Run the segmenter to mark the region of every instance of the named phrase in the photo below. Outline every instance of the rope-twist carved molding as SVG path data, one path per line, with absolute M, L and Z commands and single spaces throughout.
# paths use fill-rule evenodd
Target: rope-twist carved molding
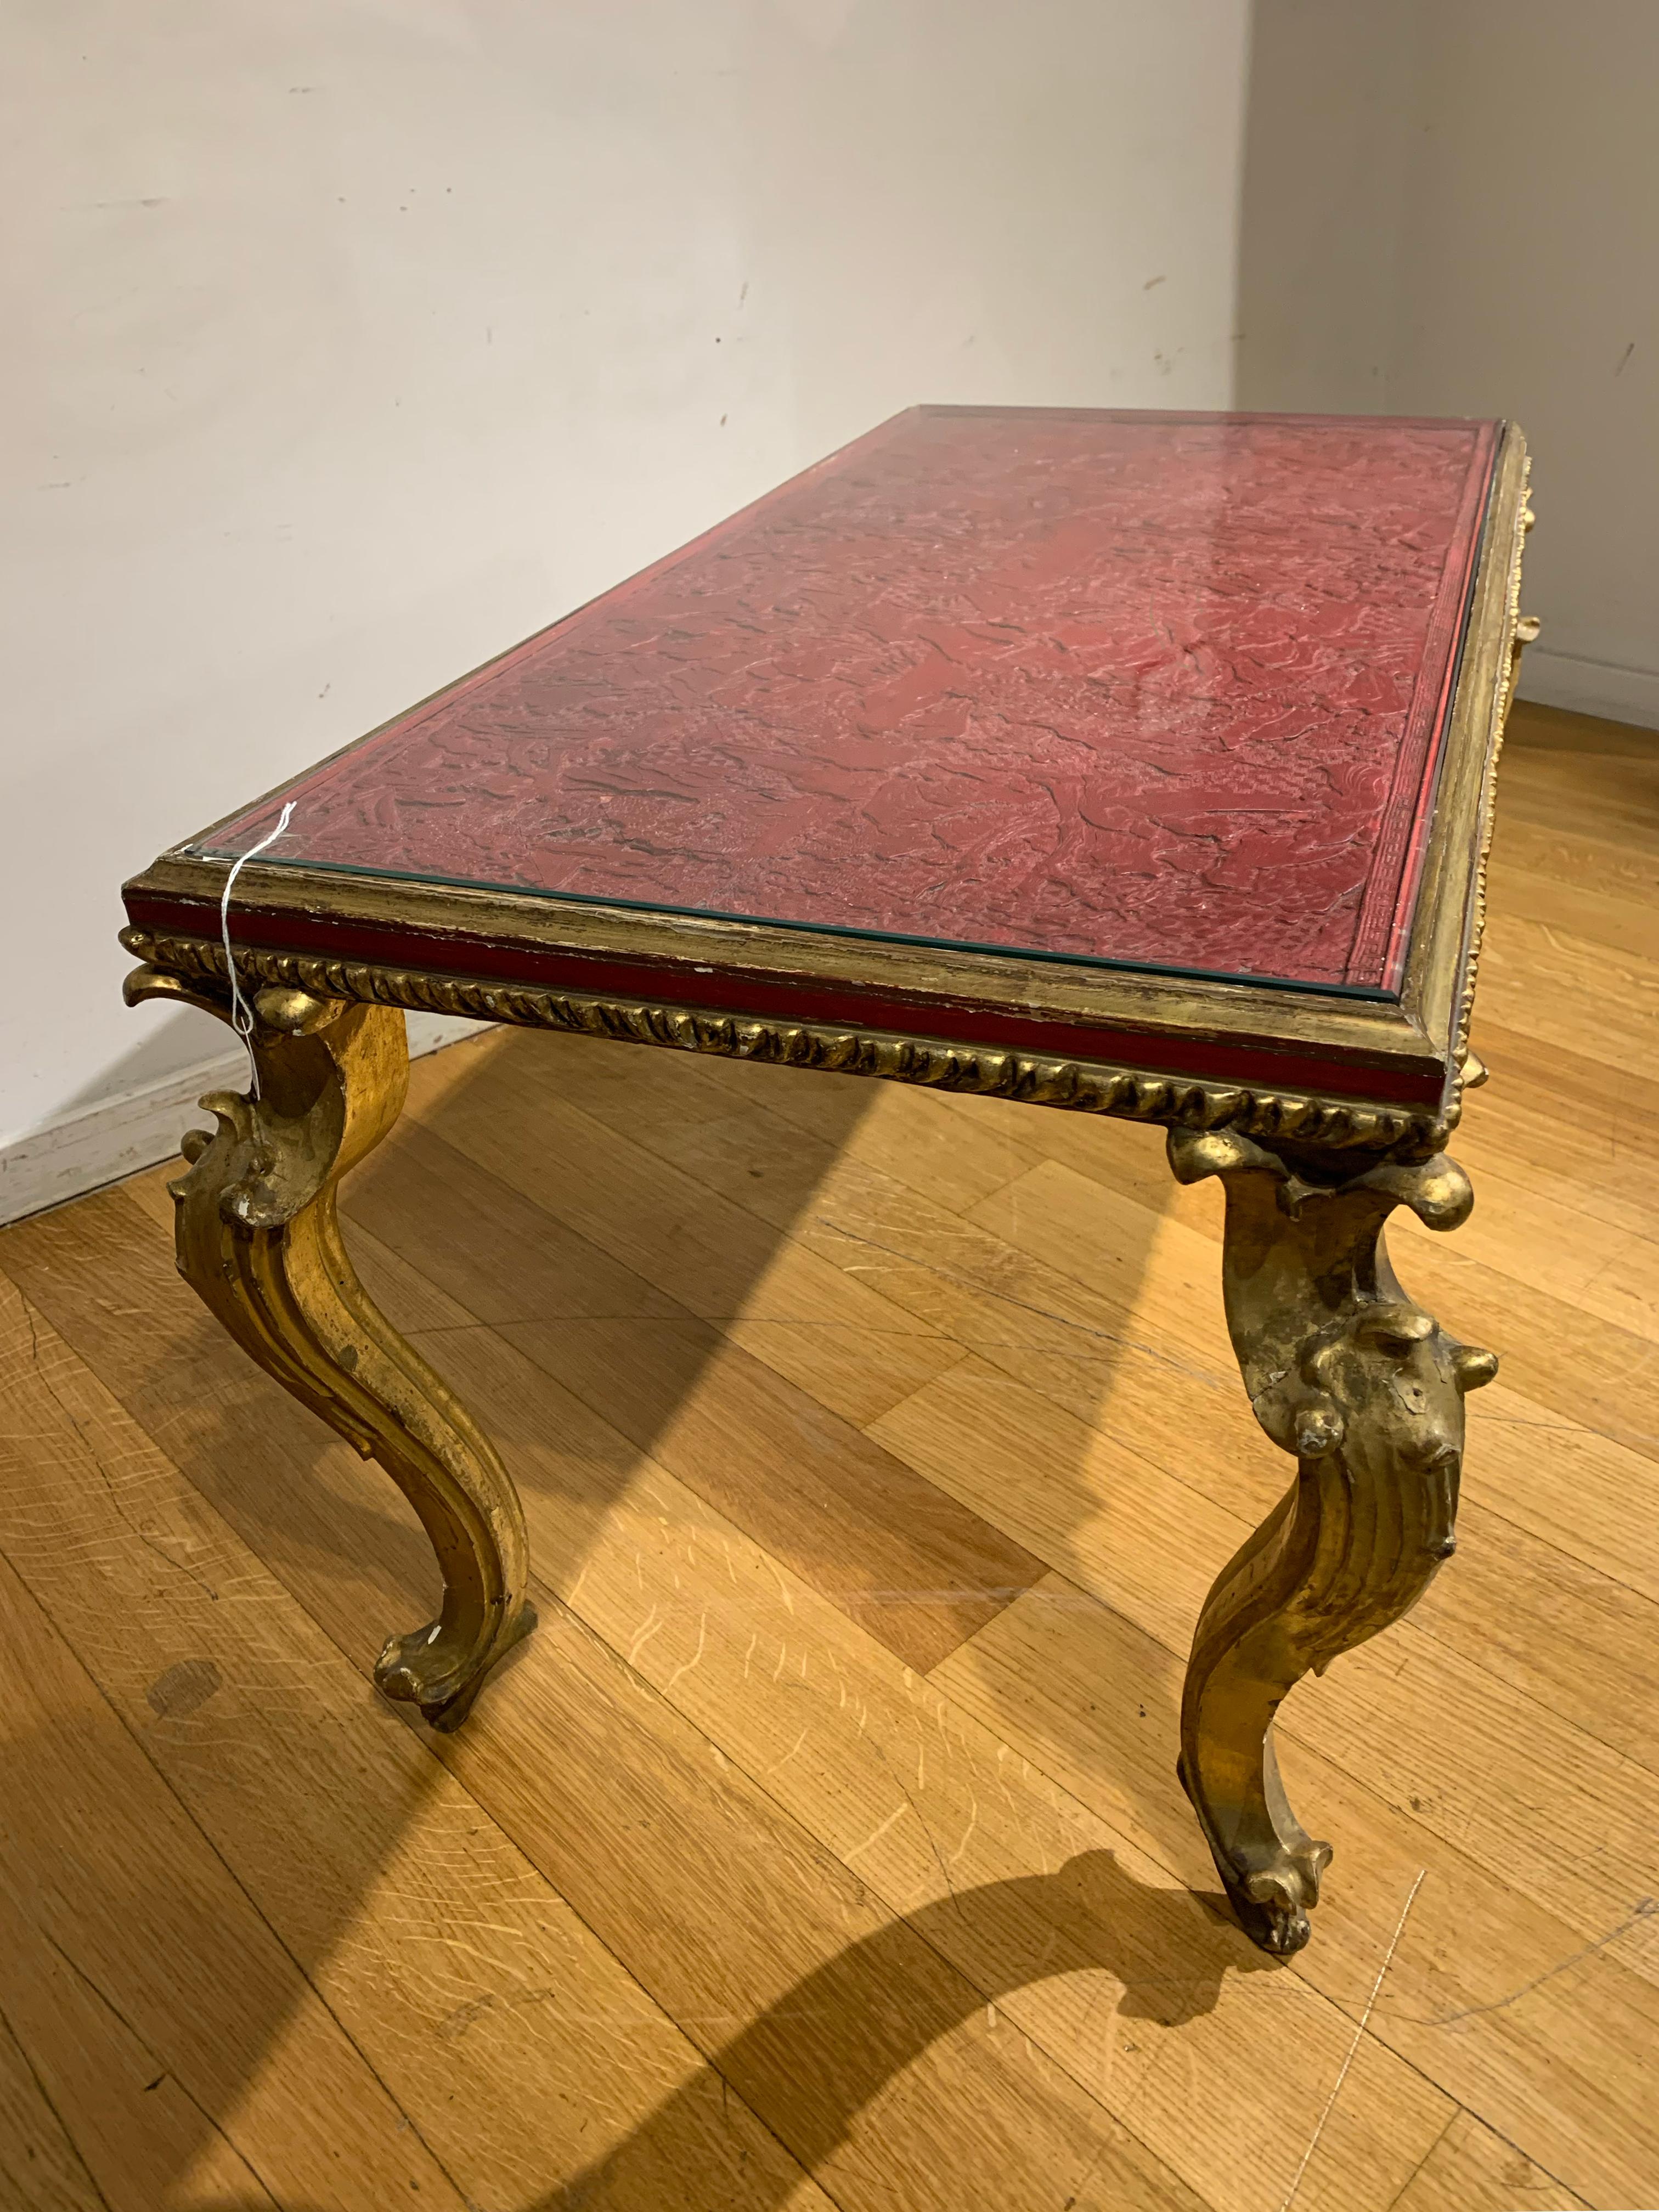
M 1202 1082 L 1189 1078 L 915 1037 L 617 1000 L 307 955 L 238 948 L 235 964 L 242 979 L 293 987 L 322 996 L 935 1087 L 1084 1112 L 1198 1129 L 1227 1128 L 1303 1146 L 1417 1153 L 1434 1150 L 1446 1134 L 1443 1117 L 1404 1108 Z M 224 986 L 227 971 L 222 946 L 210 940 L 161 935 L 134 927 L 121 933 L 125 947 L 155 969 Z
M 1493 708 L 1491 736 L 1485 764 L 1480 806 L 1480 839 L 1472 902 L 1469 950 L 1463 972 L 1454 1028 L 1455 1075 L 1448 1109 L 1448 1123 L 1454 1127 L 1461 1116 L 1463 1092 L 1471 1082 L 1485 1079 L 1478 1058 L 1470 1074 L 1469 1035 L 1487 912 L 1489 862 L 1494 830 L 1496 785 L 1508 718 L 1514 702 L 1522 651 L 1539 635 L 1539 620 L 1520 614 L 1524 541 L 1536 520 L 1530 501 L 1530 459 L 1525 464 L 1511 548 L 1504 617 L 1510 642 Z

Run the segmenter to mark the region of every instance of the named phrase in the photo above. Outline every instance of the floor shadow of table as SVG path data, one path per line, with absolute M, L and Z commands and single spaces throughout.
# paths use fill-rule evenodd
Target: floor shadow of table
M 686 2154 L 697 2139 L 711 2080 L 744 2095 L 755 2076 L 793 2075 L 804 2085 L 799 2106 L 778 2131 L 800 2169 L 822 2173 L 857 2129 L 860 2116 L 927 2047 L 914 2031 L 916 2014 L 898 2005 L 872 2014 L 868 1990 L 903 1980 L 916 1940 L 936 1945 L 946 1916 L 1028 1926 L 1033 1940 L 993 1986 L 967 1990 L 953 2015 L 928 2019 L 931 2041 L 958 2031 L 984 2012 L 986 2034 L 1019 2035 L 1018 2027 L 996 2009 L 1049 1977 L 1095 1969 L 1121 1984 L 1121 1997 L 1095 2022 L 1103 2077 L 1116 2069 L 1135 2073 L 1135 2022 L 1176 2027 L 1213 2011 L 1229 1976 L 1283 1972 L 1283 1964 L 1254 1950 L 1228 1919 L 1224 1899 L 1139 1885 L 1109 1850 L 1082 1853 L 1054 1873 L 988 1884 L 926 1906 L 851 1946 L 792 1987 L 713 2054 L 702 2068 L 593 2163 L 521 2209 L 532 2212 L 723 2212 Z M 1159 2170 L 1130 2134 L 1103 2138 L 1087 2172 L 1069 2177 L 1075 2191 L 1091 2182 L 1102 2203 L 1115 2202 L 1115 2180 L 1141 2202 L 1146 2178 Z M 744 2195 L 742 2212 L 774 2212 L 797 2188 L 798 2173 L 781 2162 Z M 203 2207 L 203 2212 L 252 2212 L 252 2206 L 227 2201 Z M 937 2141 L 927 2151 L 935 2169 L 951 2153 Z M 1066 1931 L 1058 1959 L 1051 1929 Z
M 872 2019 L 863 1993 L 901 1969 L 900 1936 L 936 1942 L 946 1916 L 1066 1929 L 1068 1940 L 1059 1967 L 1049 1940 L 1014 1962 L 995 1986 L 974 1990 L 951 2029 L 988 2008 L 987 2033 L 1018 2033 L 1011 2022 L 992 2027 L 996 2006 L 1056 1972 L 1095 1967 L 1122 1984 L 1122 1998 L 1097 2021 L 1102 2075 L 1133 2063 L 1133 2044 L 1114 2023 L 1150 2021 L 1176 2027 L 1214 2009 L 1228 1974 L 1277 1971 L 1280 1966 L 1242 1938 L 1216 1942 L 1215 1914 L 1225 1912 L 1224 1900 L 1139 1885 L 1109 1851 L 1081 1854 L 1056 1872 L 985 1885 L 921 1908 L 842 1954 L 798 1984 L 712 2057 L 710 2069 L 740 2091 L 756 2071 L 775 2072 L 780 2057 L 814 2088 L 787 2146 L 808 2172 L 822 2172 L 870 2104 L 921 2052 L 901 2009 Z M 660 2191 L 666 2179 L 659 2149 L 680 2135 L 678 2109 L 698 2094 L 695 2079 L 608 2154 L 534 2208 L 536 2212 L 611 2212 L 609 2208 L 678 2201 Z M 1101 2166 L 1119 2157 L 1129 2172 L 1147 2171 L 1129 2144 L 1107 2146 Z M 786 2201 L 780 2193 L 752 2199 L 752 2212 Z M 1201 1966 L 1191 1961 L 1195 1934 L 1206 1954 Z M 1185 1957 L 1194 1971 L 1159 1969 Z
M 395 1254 L 414 1280 L 375 1279 L 398 1319 L 492 1427 L 529 1502 L 557 1503 L 557 1556 L 539 1562 L 566 1589 L 642 1459 L 654 1460 L 920 1672 L 946 1658 L 1054 1566 L 1088 1586 L 1088 1562 L 1070 1536 L 1086 1520 L 1097 1548 L 1118 1510 L 1110 1478 L 1084 1462 L 1124 1362 L 1138 1362 L 1160 1387 L 1171 1364 L 1126 1319 L 1160 1218 L 1144 1203 L 1113 1209 L 1115 1304 L 1030 1260 L 929 1193 L 944 1179 L 908 1167 L 956 1136 L 1012 1185 L 1042 1156 L 1023 1141 L 1034 1111 L 980 1100 L 951 1109 L 895 1086 L 520 1033 L 487 1039 L 420 1072 L 407 1129 L 361 1171 L 346 1200 L 348 1227 Z M 1045 1533 L 1040 1557 L 948 1480 L 941 1489 L 903 1443 L 873 1442 L 865 1415 L 928 1398 L 932 1383 L 963 1357 L 989 1386 L 1009 1392 L 1010 1420 L 978 1422 L 973 1441 L 985 1489 L 1012 1496 L 1041 1469 Z M 1035 1448 L 1012 1404 L 1030 1407 L 1052 1377 L 1065 1413 Z M 1075 1119 L 1084 1145 L 1153 1149 L 1157 1133 Z M 1188 1395 L 1233 1408 L 1233 1379 L 1188 1376 Z M 1140 1704 L 1170 1698 L 1163 1680 L 1141 1685 Z
M 1236 1377 L 1173 1361 L 1131 1316 L 1167 1192 L 1158 1132 L 988 1101 L 943 1102 L 893 1085 L 532 1033 L 498 1034 L 418 1067 L 405 1129 L 360 1171 L 346 1198 L 348 1228 L 396 1255 L 407 1276 L 374 1284 L 425 1352 L 491 1425 L 528 1500 L 557 1504 L 556 1558 L 544 1542 L 539 1568 L 567 1589 L 642 1460 L 653 1459 L 915 1668 L 928 1671 L 1054 1568 L 1085 1589 L 1121 1516 L 1126 1553 L 1149 1540 L 1135 1500 L 1090 1457 L 1100 1419 L 1116 1422 L 1116 1455 L 1145 1457 L 1132 1403 L 1180 1384 L 1182 1419 L 1240 1415 Z M 1112 1206 L 1111 1299 L 1002 1242 L 941 1198 L 937 1148 L 958 1142 L 988 1182 L 1014 1184 L 1044 1157 L 1030 1126 L 1038 1120 L 1064 1125 L 1080 1160 L 1119 1163 L 1139 1152 L 1139 1201 Z M 963 1354 L 989 1386 L 1007 1390 L 1009 1419 L 978 1421 L 972 1439 L 988 1504 L 1041 1477 L 1044 1537 L 1039 1558 L 963 1499 L 959 1483 L 936 1488 L 906 1449 L 872 1447 L 857 1401 L 929 1397 L 932 1377 Z M 1134 1707 L 1148 1736 L 1171 1742 L 1179 1671 L 1144 1638 L 1102 1635 L 1102 1664 L 1120 1671 L 1136 1644 Z M 1169 1753 L 1152 1775 L 1122 1778 L 1158 1832 L 1171 1803 Z M 1061 1413 L 1036 1444 L 1021 1418 L 1050 1389 Z M 1077 1591 L 1042 1593 L 1079 1629 Z M 374 1540 L 366 1528 L 349 1538 L 356 1558 Z
M 678 1056 L 580 1044 L 616 1085 L 609 1111 L 574 1109 L 546 1085 L 549 1040 L 514 1035 L 445 1055 L 448 1068 L 417 1076 L 417 1100 L 404 1133 L 358 1173 L 347 1209 L 378 1296 L 434 1357 L 444 1343 L 465 1388 L 470 1345 L 501 1346 L 566 1364 L 550 1380 L 620 1420 L 623 1449 L 584 1461 L 573 1550 L 594 1537 L 644 1455 L 660 1450 L 730 1347 L 730 1331 L 803 1219 L 822 1214 L 825 1177 L 855 1143 L 878 1086 L 793 1076 L 825 1102 L 812 1140 L 774 1128 L 767 1171 L 787 1195 L 763 1218 L 651 1150 L 647 1128 L 675 1078 L 696 1075 Z M 262 1559 L 365 1665 L 384 1629 L 420 1619 L 432 1598 L 431 1555 L 412 1517 L 389 1491 L 381 1503 L 338 1444 L 239 1354 L 178 1284 L 154 1219 L 147 1241 L 125 1225 L 123 1296 L 146 1322 L 124 1330 L 99 1308 L 106 1274 L 77 1288 L 79 1221 L 130 1215 L 131 1202 L 114 1194 L 14 1231 L 20 1274 L 62 1329 Z M 1261 1964 L 1234 1929 L 1200 1947 L 1211 1962 L 1170 1978 L 1158 1964 L 1184 1953 L 1209 1911 L 1188 1893 L 1143 1889 L 1105 1853 L 1091 1853 L 1055 1875 L 993 1884 L 920 1909 L 824 1965 L 711 2056 L 707 2068 L 739 2094 L 758 2053 L 810 2033 L 813 2100 L 791 2148 L 809 2166 L 831 2151 L 872 2097 L 916 2056 L 901 2006 L 885 2025 L 868 2016 L 869 1977 L 922 1939 L 938 1914 L 1029 1914 L 1033 1928 L 1067 1925 L 1072 1972 L 1091 1964 L 1128 1986 L 1127 2008 L 1176 2026 L 1212 2006 L 1223 1973 Z M 894 1534 L 909 1510 L 902 1498 L 883 1504 L 883 1464 L 868 1467 L 870 1523 L 831 1497 L 814 1520 L 796 1514 L 793 1570 L 845 1595 L 847 1572 L 890 1585 Z M 690 2084 L 545 2206 L 670 2203 L 650 2180 L 681 2136 Z M 351 1920 L 353 1896 L 312 1898 L 295 1956 L 313 1976 Z M 953 1642 L 1017 1594 L 994 1530 L 984 1536 L 987 1584 L 951 1622 Z M 501 1436 L 525 1486 L 564 1480 L 556 1464 L 530 1456 L 534 1407 L 526 1401 Z M 395 1807 L 358 1822 L 360 1894 L 398 1847 Z M 749 1497 L 764 1525 L 768 1491 L 799 1484 L 800 1462 L 780 1450 L 755 1475 Z M 1036 1945 L 962 2015 L 1048 1972 Z M 766 1110 L 737 1100 L 726 1138 L 738 1146 L 765 1133 Z M 818 1409 L 818 1445 L 830 1454 L 853 1449 L 857 1428 Z M 775 1370 L 748 1380 L 755 1389 L 798 1395 L 806 1419 L 810 1393 Z M 1105 1389 L 1116 1354 L 1111 1343 L 1091 1341 L 1085 1355 Z M 640 1265 L 661 1237 L 677 1243 L 676 1270 Z M 649 1372 L 666 1343 L 676 1348 L 666 1384 Z M 944 1570 L 921 1563 L 934 1596 Z M 1078 1509 L 1097 1508 L 1079 1475 Z
M 918 1669 L 935 1664 L 1037 1571 L 1019 1546 L 864 1432 L 867 1420 L 921 1386 L 960 1352 L 934 1320 L 880 1297 L 854 1267 L 825 1256 L 817 1197 L 868 1105 L 871 1085 L 785 1077 L 830 1109 L 827 1130 L 793 1127 L 684 1057 L 533 1036 L 501 1040 L 465 1075 L 454 1071 L 349 1194 L 348 1225 L 372 1234 L 455 1310 L 399 1313 L 422 1350 L 493 1426 L 527 1495 L 556 1501 L 563 1526 L 543 1552 L 569 1564 L 642 1457 L 655 1460 L 792 1571 L 865 1619 L 872 1632 Z M 380 1285 L 395 1309 L 400 1285 Z

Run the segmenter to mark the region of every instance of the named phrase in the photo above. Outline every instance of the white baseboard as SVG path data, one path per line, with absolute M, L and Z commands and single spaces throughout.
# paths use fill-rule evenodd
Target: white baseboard
M 15 1221 L 177 1156 L 184 1131 L 203 1124 L 197 1102 L 204 1092 L 216 1089 L 244 1089 L 247 1079 L 246 1057 L 240 1049 L 60 1119 L 0 1152 L 0 1224 Z M 493 1025 L 456 1018 L 411 1012 L 406 1016 L 410 1056 L 421 1056 Z
M 1659 671 L 1633 668 L 1552 651 L 1534 645 L 1523 653 L 1518 687 L 1519 697 L 1542 704 L 1659 730 Z

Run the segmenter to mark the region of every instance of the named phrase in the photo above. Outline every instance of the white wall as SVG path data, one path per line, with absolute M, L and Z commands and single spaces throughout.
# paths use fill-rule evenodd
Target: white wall
M 1538 526 L 1528 547 L 1527 603 L 1546 629 L 1523 662 L 1526 695 L 1659 726 L 1659 4 L 1640 0 L 1434 0 L 1425 49 L 1427 99 L 1401 260 L 1411 274 L 1404 300 L 1391 403 L 1406 411 L 1506 414 L 1519 419 L 1534 446 Z
M 3 533 L 6 672 L 4 933 L 16 978 L 0 1005 L 0 1146 L 223 1050 L 207 1017 L 119 1006 L 118 881 L 163 848 L 672 547 L 849 435 L 915 400 L 1218 405 L 1229 399 L 1246 0 L 11 0 L 3 84 L 6 207 L 24 223 L 0 361 L 0 415 L 14 447 Z
M 1257 0 L 1242 234 L 1240 391 L 1244 404 L 1515 416 L 1533 445 L 1538 527 L 1528 548 L 1526 601 L 1545 630 L 1523 662 L 1522 692 L 1548 702 L 1659 727 L 1659 0 Z

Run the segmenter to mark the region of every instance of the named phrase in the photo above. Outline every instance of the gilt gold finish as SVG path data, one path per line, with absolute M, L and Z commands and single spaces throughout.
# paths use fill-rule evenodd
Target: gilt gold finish
M 593 1036 L 609 1041 L 645 1044 L 1005 1097 L 1064 1109 L 1201 1127 L 1237 1127 L 1252 1133 L 1333 1148 L 1424 1149 L 1444 1133 L 1441 1117 L 1409 1109 L 1214 1083 L 1086 1061 L 1066 1060 L 894 1033 L 847 1030 L 466 980 L 441 974 L 238 948 L 238 974 L 316 994 Z M 122 944 L 153 967 L 222 982 L 226 967 L 222 946 L 213 940 L 164 937 L 131 927 L 122 933 Z
M 1279 1954 L 1304 1944 L 1329 1846 L 1310 1840 L 1285 1801 L 1272 1743 L 1273 1715 L 1292 1685 L 1401 1616 L 1452 1549 L 1467 1390 L 1492 1378 L 1494 1356 L 1458 1345 L 1401 1289 L 1382 1244 L 1387 1216 L 1403 1203 L 1436 1230 L 1457 1226 L 1470 1207 L 1468 1182 L 1442 1150 L 1484 1067 L 1468 1047 L 1498 756 L 1521 651 L 1538 626 L 1519 614 L 1521 550 L 1531 520 L 1526 441 L 1509 425 L 1498 455 L 1428 826 L 1413 926 L 1397 997 L 1123 969 L 542 897 L 499 889 L 366 877 L 252 858 L 238 866 L 237 972 L 253 996 L 256 1093 L 207 1098 L 220 1127 L 186 1140 L 190 1172 L 175 1183 L 179 1270 L 255 1359 L 398 1481 L 428 1528 L 445 1575 L 440 1620 L 387 1644 L 375 1679 L 442 1727 L 462 1717 L 488 1666 L 526 1625 L 525 1536 L 517 1498 L 496 1455 L 450 1393 L 374 1309 L 348 1264 L 335 1217 L 335 1183 L 396 1119 L 406 1081 L 402 1008 L 991 1096 L 1164 1125 L 1177 1178 L 1222 1177 L 1227 1194 L 1223 1284 L 1231 1334 L 1258 1419 L 1299 1465 L 1291 1492 L 1217 1580 L 1199 1620 L 1182 1707 L 1181 1772 L 1233 1904 L 1253 1940 Z M 227 956 L 213 931 L 230 863 L 198 841 L 173 849 L 127 887 L 132 998 L 175 996 L 229 1018 Z M 1125 1060 L 1056 1058 L 921 1031 L 957 1008 L 1071 1025 L 1123 1050 Z M 808 1004 L 823 982 L 856 985 L 878 1027 L 706 1008 L 696 976 L 753 981 L 760 1005 Z M 1158 1071 L 1160 1051 L 1185 1068 L 1283 1067 L 1322 1087 L 1301 1091 Z M 605 973 L 650 990 L 641 999 L 562 988 Z M 368 962 L 327 948 L 349 944 L 386 953 Z
M 378 1311 L 356 1275 L 342 1242 L 337 1213 L 337 1183 L 392 1127 L 407 1091 L 407 1054 L 401 1012 L 270 983 L 254 992 L 249 1045 L 258 1081 L 251 1094 L 213 1093 L 200 1103 L 216 1117 L 217 1132 L 191 1131 L 183 1146 L 190 1170 L 173 1183 L 179 1272 L 255 1361 L 364 1455 L 378 1460 L 412 1504 L 433 1543 L 444 1582 L 438 1620 L 387 1642 L 374 1671 L 385 1695 L 416 1705 L 433 1726 L 452 1728 L 464 1717 L 490 1663 L 528 1626 L 526 1543 L 519 1499 L 498 1455 L 453 1394 Z M 142 967 L 127 979 L 128 1003 L 156 997 L 186 1001 L 229 1020 L 230 1000 L 222 981 Z
M 1454 1127 L 1461 1114 L 1463 1092 L 1486 1077 L 1484 1066 L 1469 1050 L 1469 1033 L 1487 905 L 1487 879 L 1495 818 L 1496 785 L 1509 714 L 1514 703 L 1523 650 L 1540 634 L 1540 618 L 1519 613 L 1523 544 L 1536 520 L 1529 496 L 1530 462 L 1522 471 L 1519 505 L 1512 523 L 1512 549 L 1503 623 L 1496 628 L 1499 642 L 1507 638 L 1507 653 L 1502 658 L 1480 780 L 1480 794 L 1474 826 L 1474 861 L 1466 948 L 1461 967 L 1452 1041 L 1454 1077 L 1448 1099 L 1448 1121 Z
M 1275 1710 L 1296 1681 L 1389 1626 L 1415 1602 L 1454 1546 L 1466 1392 L 1493 1378 L 1495 1355 L 1455 1343 L 1401 1287 L 1382 1247 L 1385 1219 L 1401 1203 L 1436 1231 L 1460 1225 L 1473 1203 L 1467 1176 L 1443 1154 L 1415 1164 L 1376 1160 L 1357 1174 L 1322 1156 L 1267 1150 L 1237 1133 L 1170 1131 L 1172 1171 L 1182 1183 L 1218 1175 L 1227 1194 L 1222 1279 L 1229 1328 L 1255 1413 L 1268 1436 L 1299 1461 L 1293 1487 L 1217 1578 L 1198 1624 L 1183 1695 L 1180 1774 L 1242 1923 L 1259 1945 L 1281 1955 L 1302 1948 L 1331 1846 L 1310 1839 L 1284 1797 L 1271 1734 Z

